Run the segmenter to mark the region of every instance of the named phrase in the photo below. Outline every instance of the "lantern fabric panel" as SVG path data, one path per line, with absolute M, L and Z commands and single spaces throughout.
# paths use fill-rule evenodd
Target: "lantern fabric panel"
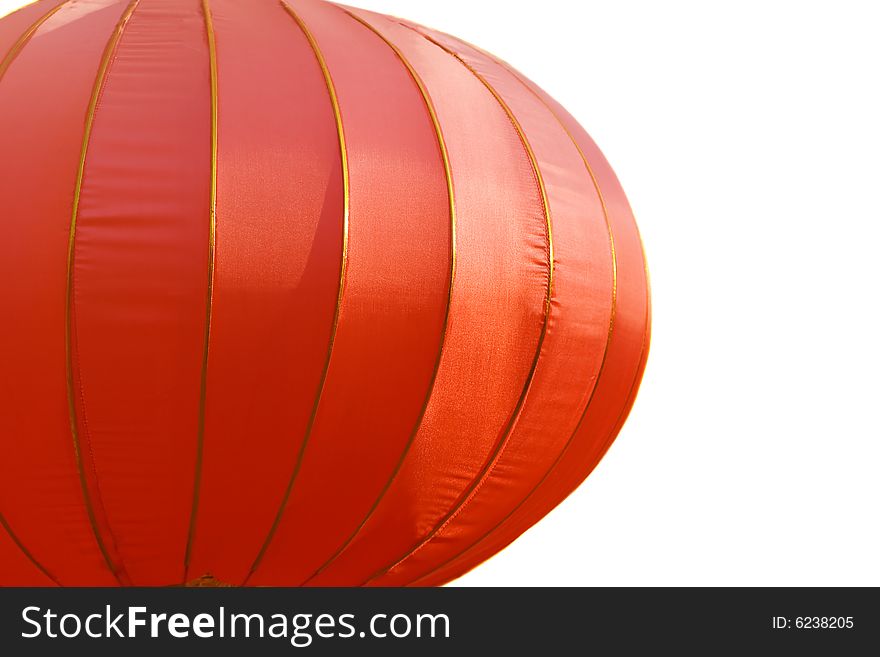
M 247 3 L 213 0 L 209 6 L 217 44 L 218 105 L 217 224 L 211 331 L 206 388 L 205 446 L 198 508 L 193 522 L 194 536 L 185 582 L 209 572 L 224 582 L 241 583 L 266 539 L 286 491 L 312 415 L 333 339 L 345 230 L 343 170 L 337 124 L 323 73 L 308 41 L 279 3 Z
M 116 544 L 118 572 L 130 582 L 159 586 L 180 577 L 190 520 L 199 435 L 209 271 L 212 161 L 210 111 L 209 52 L 199 0 L 153 0 L 136 7 L 124 25 L 103 81 L 88 140 L 74 231 L 72 327 L 72 351 L 81 452 L 94 478 L 93 506 L 102 505 L 107 521 L 105 540 Z
M 93 0 L 64 4 L 44 22 L 6 68 L 0 83 L 0 152 L 0 216 L 3 220 L 4 250 L 0 265 L 3 281 L 1 303 L 8 321 L 0 322 L 3 375 L 0 379 L 0 397 L 3 401 L 3 457 L 0 461 L 0 497 L 3 501 L 2 514 L 12 531 L 35 559 L 60 582 L 69 585 L 113 585 L 119 583 L 110 564 L 116 562 L 113 544 L 96 538 L 107 527 L 101 509 L 84 501 L 94 493 L 76 431 L 77 421 L 68 396 L 68 254 L 71 216 L 83 142 L 83 125 L 107 42 L 127 7 L 113 0 Z
M 8 242 L 0 262 L 6 281 L 1 302 L 19 321 L 0 324 L 3 365 L 12 375 L 0 382 L 4 458 L 0 467 L 0 582 L 40 585 L 177 585 L 191 582 L 242 585 L 436 585 L 458 576 L 504 547 L 573 491 L 604 454 L 632 404 L 647 354 L 650 315 L 646 273 L 638 232 L 618 181 L 591 139 L 554 100 L 503 62 L 453 37 L 397 19 L 316 0 L 41 0 L 0 22 L 0 149 L 0 216 Z

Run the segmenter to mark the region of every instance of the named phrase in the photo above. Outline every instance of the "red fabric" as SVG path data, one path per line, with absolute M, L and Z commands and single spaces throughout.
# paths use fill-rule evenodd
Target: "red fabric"
M 484 538 L 466 549 L 426 567 L 420 578 L 410 577 L 408 583 L 420 585 L 440 584 L 460 576 L 502 549 L 556 506 L 581 483 L 597 464 L 617 435 L 632 405 L 645 367 L 650 339 L 650 301 L 644 256 L 632 212 L 617 178 L 596 145 L 565 109 L 522 75 L 515 74 L 546 103 L 574 138 L 591 167 L 608 209 L 608 217 L 614 236 L 618 282 L 613 327 L 602 373 L 586 411 L 579 419 L 577 431 L 570 436 L 565 447 L 537 485 L 498 522 L 486 529 Z
M 0 461 L 0 510 L 11 528 L 33 556 L 62 583 L 73 585 L 112 585 L 117 583 L 98 547 L 78 477 L 68 408 L 65 342 L 65 311 L 68 241 L 75 184 L 83 136 L 83 126 L 96 74 L 108 39 L 127 5 L 112 0 L 86 0 L 67 4 L 44 23 L 0 78 L 0 214 L 3 236 L 0 275 L 7 283 L 0 287 L 0 305 L 7 320 L 0 323 L 0 401 L 2 405 L 3 457 Z
M 356 528 L 387 483 L 407 447 L 427 397 L 438 357 L 449 294 L 451 225 L 448 195 L 438 141 L 418 88 L 385 43 L 353 20 L 340 20 L 341 11 L 329 4 L 290 1 L 321 46 L 342 110 L 350 183 L 350 226 L 347 248 L 348 265 L 330 366 L 303 461 L 271 547 L 249 583 L 257 584 L 298 584 L 318 568 Z
M 382 583 L 403 584 L 430 567 L 444 561 L 478 539 L 541 479 L 563 448 L 590 398 L 605 355 L 611 318 L 612 292 L 615 283 L 611 257 L 611 237 L 599 194 L 588 169 L 564 127 L 537 95 L 521 93 L 522 83 L 506 69 L 476 51 L 434 31 L 430 36 L 459 56 L 497 91 L 517 117 L 537 158 L 547 192 L 553 230 L 555 265 L 551 323 L 527 400 L 503 448 L 469 495 L 458 503 L 392 570 L 381 577 Z M 571 385 L 560 389 L 556 382 L 567 378 Z
M 199 0 L 152 0 L 140 4 L 125 28 L 104 84 L 87 153 L 75 238 L 74 278 L 75 368 L 78 380 L 80 433 L 89 450 L 99 493 L 110 527 L 126 527 L 124 533 L 112 532 L 120 558 L 131 581 L 157 586 L 179 578 L 190 517 L 198 412 L 207 284 L 210 183 L 210 120 L 208 55 Z
M 457 230 L 457 266 L 449 325 L 437 380 L 427 411 L 406 461 L 377 509 L 344 553 L 310 583 L 322 585 L 363 582 L 388 560 L 404 555 L 464 494 L 498 444 L 505 439 L 519 397 L 530 382 L 530 370 L 539 346 L 548 276 L 546 221 L 537 183 L 521 141 L 505 113 L 479 81 L 455 61 L 412 32 L 400 30 L 392 38 L 419 73 L 432 96 L 447 143 L 455 187 Z M 392 24 L 387 19 L 371 17 L 383 32 Z M 493 194 L 486 193 L 487 183 L 493 186 Z
M 4 76 L 7 69 L 41 23 L 50 18 L 62 0 L 42 0 L 28 5 L 0 21 L 0 80 Z M 53 585 L 53 583 L 20 548 L 13 536 L 14 531 L 3 518 L 4 525 L 0 530 L 0 581 L 11 586 Z M 7 352 L 0 343 L 0 352 L 5 356 Z M 4 507 L 0 507 L 1 514 Z
M 209 572 L 225 581 L 241 584 L 268 535 L 286 489 L 309 422 L 327 358 L 339 285 L 343 228 L 342 170 L 336 124 L 321 70 L 304 35 L 278 3 L 243 3 L 237 0 L 211 0 L 218 50 L 219 135 L 216 262 L 211 339 L 208 366 L 206 437 L 202 485 L 189 578 Z
M 0 307 L 12 321 L 0 322 L 0 585 L 169 585 L 207 576 L 235 585 L 436 585 L 454 578 L 497 552 L 553 508 L 587 476 L 617 434 L 635 397 L 647 354 L 650 318 L 647 278 L 638 232 L 619 183 L 594 143 L 564 109 L 508 66 L 452 37 L 382 16 L 314 0 L 81 0 L 38 2 L 0 21 L 0 271 Z
M 40 0 L 30 4 L 7 16 L 0 23 L 0 75 L 11 64 L 39 27 L 52 16 L 58 7 L 63 4 L 64 0 Z
M 40 564 L 33 559 L 26 547 L 21 544 L 7 523 L 0 527 L 0 575 L 4 586 L 39 587 L 49 587 L 58 585 L 58 581 Z

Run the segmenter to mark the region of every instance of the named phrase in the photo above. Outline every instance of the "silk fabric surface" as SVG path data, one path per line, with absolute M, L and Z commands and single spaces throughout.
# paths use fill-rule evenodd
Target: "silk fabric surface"
M 398 19 L 316 0 L 40 0 L 0 21 L 0 271 L 4 322 L 0 322 L 0 585 L 173 585 L 188 584 L 355 586 L 439 585 L 461 575 L 513 541 L 573 491 L 600 461 L 624 422 L 644 370 L 650 334 L 650 294 L 640 237 L 621 186 L 596 145 L 565 109 L 505 62 L 450 36 Z

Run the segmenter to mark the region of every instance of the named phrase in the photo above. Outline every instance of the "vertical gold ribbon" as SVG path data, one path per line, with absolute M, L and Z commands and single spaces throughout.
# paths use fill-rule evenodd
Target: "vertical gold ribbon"
M 191 512 L 184 557 L 183 582 L 187 581 L 190 562 L 194 545 L 200 497 L 204 448 L 206 417 L 208 366 L 213 303 L 216 237 L 217 163 L 218 147 L 218 76 L 215 34 L 209 0 L 201 0 L 201 4 L 208 47 L 210 82 L 211 149 L 210 160 L 209 225 L 207 282 L 207 288 L 205 304 L 205 319 L 201 371 L 198 416 L 196 454 Z

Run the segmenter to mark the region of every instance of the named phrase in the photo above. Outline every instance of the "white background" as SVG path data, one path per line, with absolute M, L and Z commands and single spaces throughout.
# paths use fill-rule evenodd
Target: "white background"
M 880 250 L 880 106 L 878 14 L 870 2 L 657 2 L 557 0 L 350 0 L 356 5 L 405 17 L 454 34 L 494 52 L 537 81 L 575 115 L 603 148 L 626 188 L 645 240 L 653 284 L 654 332 L 651 355 L 639 399 L 618 441 L 588 481 L 555 511 L 506 550 L 456 583 L 469 585 L 880 585 L 880 430 L 878 426 L 878 254 Z M 25 2 L 0 0 L 0 15 Z

